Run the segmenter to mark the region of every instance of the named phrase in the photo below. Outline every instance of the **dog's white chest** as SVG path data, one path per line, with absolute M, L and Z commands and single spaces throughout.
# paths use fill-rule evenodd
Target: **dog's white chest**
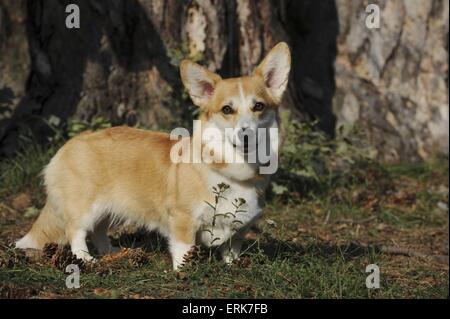
M 214 186 L 217 191 L 215 195 L 215 200 L 211 203 L 200 203 L 196 206 L 194 214 L 198 219 L 200 226 L 197 234 L 197 238 L 201 244 L 208 246 L 218 246 L 230 239 L 234 234 L 255 220 L 261 214 L 261 208 L 258 203 L 258 195 L 256 187 L 247 187 L 220 176 L 221 181 L 212 178 L 211 189 Z M 222 187 L 218 186 L 222 183 Z

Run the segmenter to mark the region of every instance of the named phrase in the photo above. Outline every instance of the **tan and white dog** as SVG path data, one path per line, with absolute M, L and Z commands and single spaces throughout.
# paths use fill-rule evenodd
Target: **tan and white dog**
M 121 127 L 117 127 L 96 132 L 86 132 L 68 141 L 56 154 L 44 170 L 47 201 L 40 215 L 28 233 L 15 244 L 17 248 L 42 249 L 46 243 L 54 242 L 62 244 L 69 243 L 72 251 L 79 259 L 92 260 L 86 242 L 88 234 L 100 254 L 111 252 L 113 248 L 107 235 L 111 222 L 116 220 L 133 222 L 150 230 L 156 229 L 168 239 L 174 270 L 183 264 L 185 256 L 195 244 L 219 246 L 224 260 L 229 262 L 239 256 L 243 237 L 247 229 L 260 215 L 270 174 L 261 174 L 259 163 L 224 161 L 229 156 L 245 158 L 248 152 L 248 139 L 242 138 L 242 132 L 278 127 L 278 107 L 287 86 L 291 62 L 290 52 L 286 43 L 278 43 L 249 77 L 224 79 L 201 66 L 187 60 L 183 61 L 180 68 L 182 80 L 192 100 L 201 110 L 201 131 L 212 128 L 232 133 L 224 133 L 222 141 L 231 154 L 216 149 L 223 161 L 192 163 L 177 163 L 172 160 L 170 154 L 177 141 L 171 140 L 168 134 Z M 227 213 L 235 210 L 233 199 L 243 199 L 237 224 Z M 215 197 L 211 189 L 221 183 L 229 186 L 220 197 L 214 210 Z M 279 137 L 268 134 L 268 141 L 274 141 Z M 277 141 L 270 146 L 277 153 Z M 203 141 L 197 141 L 201 148 L 205 145 Z M 195 143 L 196 136 L 195 132 L 191 140 Z

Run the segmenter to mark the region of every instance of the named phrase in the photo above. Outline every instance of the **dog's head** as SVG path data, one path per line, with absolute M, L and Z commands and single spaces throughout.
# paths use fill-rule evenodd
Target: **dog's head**
M 287 86 L 291 62 L 290 50 L 287 44 L 283 42 L 274 47 L 254 71 L 252 75 L 237 78 L 223 79 L 218 75 L 197 64 L 187 60 L 182 61 L 180 68 L 182 80 L 192 100 L 202 111 L 202 118 L 206 120 L 207 124 L 225 132 L 225 139 L 235 147 L 244 152 L 248 152 L 248 145 L 254 145 L 258 143 L 258 129 L 272 127 L 277 120 L 277 110 Z

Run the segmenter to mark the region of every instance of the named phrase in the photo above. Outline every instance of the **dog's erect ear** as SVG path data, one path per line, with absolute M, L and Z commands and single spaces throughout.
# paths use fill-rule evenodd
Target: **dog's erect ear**
M 288 82 L 291 63 L 291 59 L 290 50 L 288 46 L 284 41 L 276 45 L 267 55 L 254 72 L 254 75 L 261 76 L 264 80 L 266 86 L 272 97 L 277 104 L 281 102 L 283 94 L 286 89 Z
M 182 81 L 188 92 L 194 104 L 202 108 L 206 106 L 212 97 L 214 93 L 217 83 L 221 80 L 220 76 L 197 64 L 191 61 L 187 60 L 183 60 L 180 65 L 180 69 L 181 77 Z

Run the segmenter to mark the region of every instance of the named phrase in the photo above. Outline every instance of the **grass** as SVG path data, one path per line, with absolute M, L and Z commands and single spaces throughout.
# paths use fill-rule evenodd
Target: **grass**
M 248 236 L 241 260 L 228 267 L 217 258 L 207 259 L 208 252 L 202 249 L 180 273 L 173 272 L 165 240 L 156 234 L 143 235 L 139 230 L 119 230 L 111 234 L 115 242 L 126 248 L 116 255 L 104 257 L 95 265 L 85 266 L 82 270 L 79 289 L 66 289 L 65 260 L 51 255 L 34 257 L 10 248 L 11 243 L 25 233 L 36 218 L 37 208 L 42 207 L 45 198 L 39 173 L 57 148 L 46 150 L 38 146 L 30 146 L 15 158 L 0 160 L 0 297 L 51 298 L 448 298 L 448 211 L 444 209 L 448 201 L 448 158 L 438 158 L 427 162 L 411 164 L 382 165 L 371 162 L 354 163 L 346 173 L 335 176 L 320 187 L 312 187 L 309 191 L 292 189 L 282 194 L 271 193 L 263 217 Z M 377 264 L 381 272 L 381 289 L 367 289 L 365 267 L 370 264 Z

